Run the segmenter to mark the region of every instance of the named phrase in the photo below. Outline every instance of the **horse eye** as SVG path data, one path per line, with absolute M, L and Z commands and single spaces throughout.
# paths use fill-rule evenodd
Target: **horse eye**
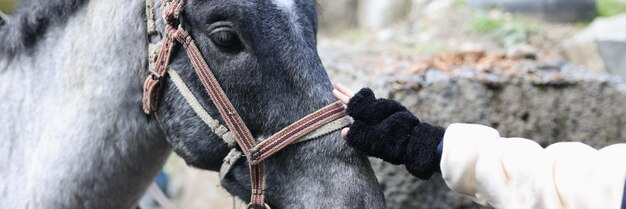
M 236 49 L 242 46 L 241 42 L 238 37 L 234 33 L 234 32 L 227 30 L 220 30 L 222 31 L 218 31 L 211 34 L 210 35 L 211 40 L 217 45 L 225 49 Z

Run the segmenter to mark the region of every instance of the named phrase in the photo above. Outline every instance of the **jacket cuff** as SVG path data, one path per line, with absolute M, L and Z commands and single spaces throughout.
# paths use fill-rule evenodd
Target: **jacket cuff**
M 442 159 L 443 149 L 444 141 L 443 136 L 440 142 L 437 146 L 437 151 L 438 159 L 440 159 L 438 163 L 438 165 L 440 165 L 441 157 Z M 437 168 L 436 172 L 441 172 L 440 166 L 437 166 Z
M 468 194 L 472 196 L 476 191 L 475 165 L 478 159 L 480 149 L 487 144 L 500 138 L 499 133 L 494 129 L 483 125 L 467 124 L 452 124 L 447 128 L 444 136 L 442 154 L 440 164 L 441 173 L 447 185 L 452 189 L 463 194 Z

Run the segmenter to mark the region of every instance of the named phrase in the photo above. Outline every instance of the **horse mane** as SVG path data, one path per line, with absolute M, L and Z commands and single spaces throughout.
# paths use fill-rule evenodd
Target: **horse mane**
M 11 54 L 15 53 L 33 46 L 37 41 L 46 31 L 50 26 L 65 23 L 70 16 L 85 4 L 89 0 L 23 0 L 17 10 L 11 15 L 8 18 L 4 24 L 0 20 L 0 52 Z M 322 12 L 317 0 L 312 0 L 316 6 L 318 13 Z
M 0 52 L 11 54 L 15 53 L 33 46 L 42 35 L 53 25 L 62 24 L 66 22 L 69 17 L 83 5 L 88 0 L 24 0 L 18 8 L 0 28 Z

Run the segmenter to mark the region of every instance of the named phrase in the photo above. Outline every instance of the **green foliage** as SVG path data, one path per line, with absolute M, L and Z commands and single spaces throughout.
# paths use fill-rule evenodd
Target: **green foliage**
M 19 0 L 0 0 L 0 11 L 4 12 L 5 13 L 11 13 L 15 8 L 19 2 Z
M 596 14 L 588 19 L 577 23 L 581 28 L 587 27 L 590 24 L 598 17 L 607 17 L 617 15 L 622 13 L 626 13 L 626 3 L 623 3 L 618 0 L 596 0 Z
M 466 5 L 466 0 L 454 0 L 454 4 L 453 2 L 454 7 L 459 8 L 457 7 L 462 7 Z
M 349 30 L 343 33 L 342 34 L 339 38 L 346 40 L 353 41 L 361 41 L 365 39 L 370 36 L 370 34 L 367 30 L 361 29 L 351 29 L 353 30 Z
M 445 43 L 437 42 L 428 42 L 430 43 L 421 44 L 417 47 L 414 49 L 419 52 L 431 53 L 438 53 L 443 51 L 448 48 L 447 47 Z
M 497 30 L 503 26 L 504 22 L 501 20 L 489 17 L 490 16 L 479 16 L 474 19 L 472 23 L 472 29 L 477 32 L 484 33 L 489 33 Z
M 620 2 L 618 1 L 620 0 L 596 0 L 598 17 L 599 16 L 611 16 L 626 12 L 626 3 Z
M 530 21 L 521 17 L 513 16 L 494 17 L 483 15 L 475 18 L 472 22 L 472 30 L 481 33 L 490 34 L 496 36 L 501 42 L 501 44 L 507 47 L 515 44 L 525 42 L 531 34 L 537 32 L 537 27 Z

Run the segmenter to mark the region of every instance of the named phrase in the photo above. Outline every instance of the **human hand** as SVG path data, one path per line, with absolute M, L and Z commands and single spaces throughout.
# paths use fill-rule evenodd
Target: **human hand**
M 334 96 L 345 105 L 347 105 L 347 112 L 355 121 L 359 121 L 369 125 L 373 125 L 378 123 L 395 113 L 404 111 L 409 112 L 406 108 L 396 101 L 387 99 L 376 99 L 375 95 L 370 89 L 366 88 L 361 89 L 355 96 L 355 93 L 351 90 L 339 83 L 337 83 L 333 92 Z M 344 128 L 341 133 L 344 138 L 348 136 L 349 128 Z
M 353 91 L 352 91 L 346 87 L 339 83 L 338 82 L 332 92 L 335 97 L 345 105 L 347 105 L 349 101 L 354 95 Z M 341 132 L 341 136 L 345 138 L 349 132 L 349 128 L 343 128 Z
M 372 156 L 377 157 L 394 164 L 402 164 L 406 161 L 404 155 L 408 138 L 401 136 L 409 135 L 413 128 L 419 124 L 419 120 L 403 106 L 399 103 L 395 101 L 386 99 L 377 99 L 372 91 L 365 87 L 355 94 L 350 90 L 341 84 L 337 84 L 333 93 L 342 103 L 347 104 L 347 114 L 355 120 L 349 128 L 342 129 L 342 135 L 347 141 L 348 145 L 356 148 L 366 154 Z
M 341 133 L 349 145 L 369 156 L 377 157 L 393 164 L 404 164 L 409 172 L 418 177 L 424 179 L 429 178 L 435 171 L 439 170 L 440 157 L 437 152 L 437 148 L 443 137 L 445 129 L 422 122 L 397 101 L 386 99 L 377 99 L 370 89 L 364 88 L 355 94 L 343 85 L 337 84 L 332 94 L 348 107 L 345 112 L 355 120 L 349 128 L 344 128 Z

